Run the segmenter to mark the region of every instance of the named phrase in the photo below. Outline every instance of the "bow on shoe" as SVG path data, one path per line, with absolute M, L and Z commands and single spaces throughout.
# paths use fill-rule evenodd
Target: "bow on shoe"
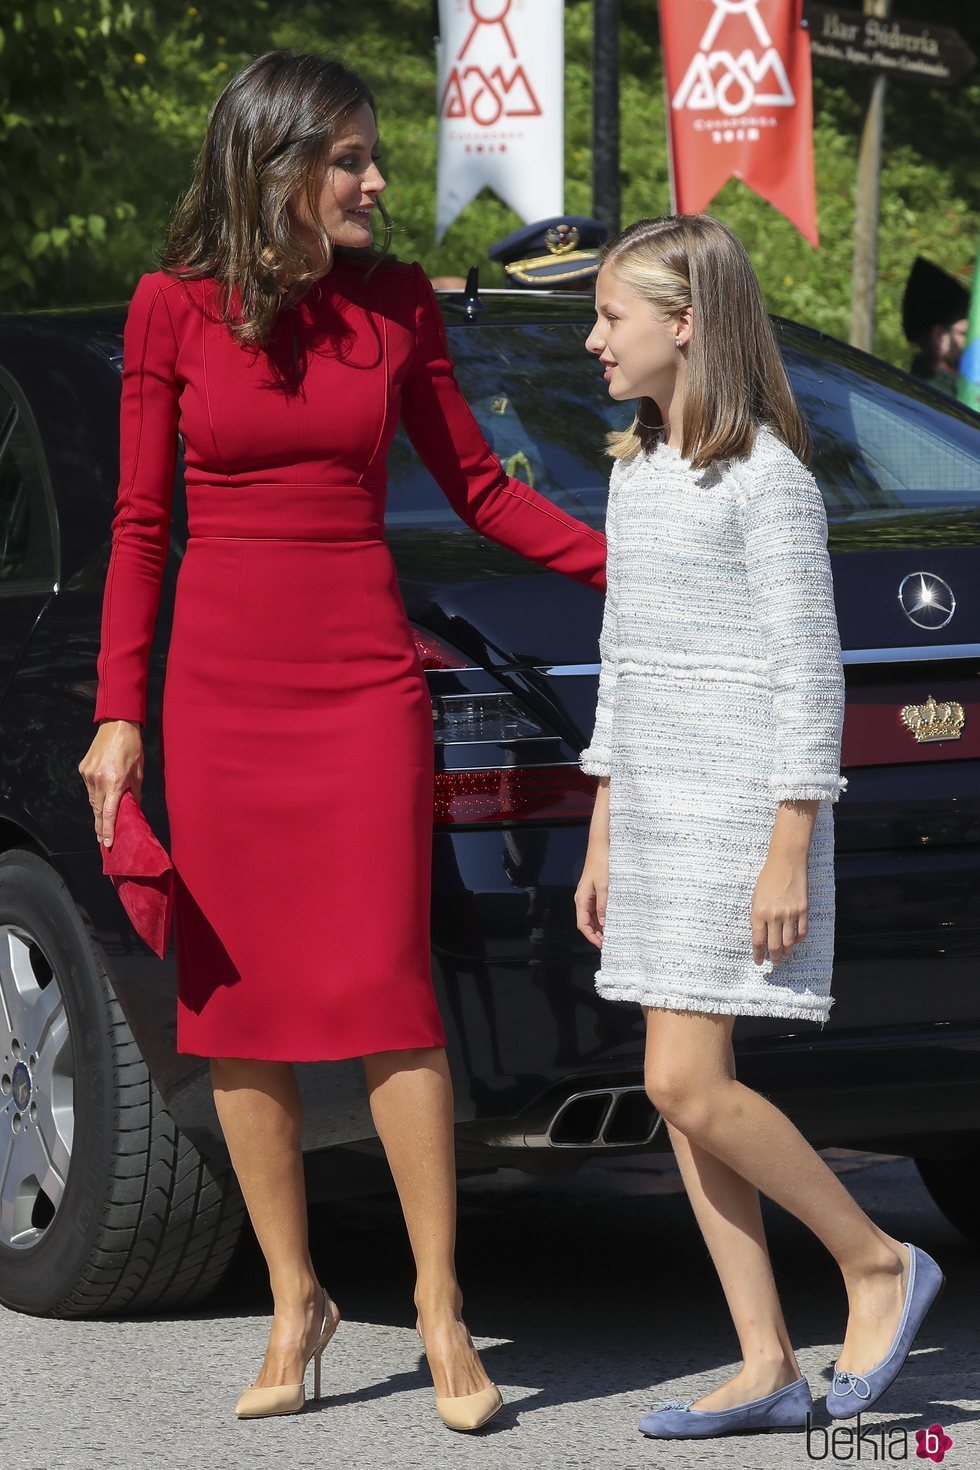
M 860 1375 L 843 1371 L 835 1371 L 832 1388 L 832 1393 L 843 1398 L 852 1393 L 859 1399 L 866 1400 L 871 1396 L 871 1387 L 866 1378 Z
M 655 1412 L 675 1409 L 687 1411 L 694 1401 L 677 1401 L 671 1400 L 659 1405 Z

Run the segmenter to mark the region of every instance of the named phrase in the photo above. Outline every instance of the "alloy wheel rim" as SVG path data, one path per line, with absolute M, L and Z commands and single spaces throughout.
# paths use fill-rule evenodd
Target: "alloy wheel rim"
M 21 1251 L 36 1246 L 48 1231 L 62 1203 L 70 1163 L 74 1131 L 74 1058 L 69 1023 L 63 995 L 53 968 L 35 937 L 14 924 L 0 924 L 0 1183 L 0 1246 Z

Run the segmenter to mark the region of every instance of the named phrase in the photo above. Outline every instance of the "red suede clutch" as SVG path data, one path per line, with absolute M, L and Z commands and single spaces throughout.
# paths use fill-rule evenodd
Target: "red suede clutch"
M 148 821 L 130 789 L 123 793 L 117 812 L 112 845 L 107 848 L 103 843 L 103 871 L 111 880 L 137 932 L 162 960 L 166 952 L 172 920 L 173 900 L 173 865 L 165 849 L 153 833 Z

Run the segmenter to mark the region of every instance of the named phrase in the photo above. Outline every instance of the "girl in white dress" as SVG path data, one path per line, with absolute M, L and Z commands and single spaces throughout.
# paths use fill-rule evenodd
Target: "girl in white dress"
M 596 289 L 596 323 L 585 345 L 601 362 L 612 400 L 637 400 L 634 424 L 609 440 L 614 459 L 607 512 L 607 596 L 600 643 L 602 663 L 594 734 L 580 765 L 599 780 L 583 876 L 576 892 L 577 926 L 602 953 L 596 989 L 610 999 L 641 1004 L 646 1018 L 645 1087 L 665 1121 L 691 1203 L 725 1291 L 744 1358 L 739 1373 L 694 1403 L 673 1404 L 641 1421 L 644 1432 L 667 1438 L 802 1425 L 813 1401 L 796 1361 L 777 1297 L 762 1224 L 760 1190 L 811 1227 L 843 1272 L 850 1312 L 827 1403 L 836 1418 L 867 1410 L 894 1378 L 943 1279 L 931 1257 L 877 1228 L 783 1113 L 736 1079 L 731 1037 L 735 1016 L 770 1016 L 825 1023 L 830 1013 L 834 930 L 834 804 L 846 784 L 839 771 L 844 689 L 823 500 L 807 465 L 809 437 L 786 376 L 751 263 L 735 236 L 708 215 L 641 220 L 606 247 Z

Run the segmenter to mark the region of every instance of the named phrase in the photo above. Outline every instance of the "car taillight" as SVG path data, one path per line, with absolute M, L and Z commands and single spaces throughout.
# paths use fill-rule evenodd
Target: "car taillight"
M 474 695 L 464 694 L 432 697 L 434 737 L 438 744 L 480 743 L 545 738 L 550 738 L 539 723 L 522 708 L 517 699 L 505 692 Z
M 468 663 L 456 650 L 426 630 L 415 628 L 412 633 L 424 668 L 436 677 L 457 675 L 452 692 L 432 690 L 433 731 L 437 754 L 433 819 L 435 825 L 540 821 L 582 821 L 591 818 L 597 783 L 572 760 L 566 744 L 482 667 Z M 476 687 L 458 689 L 468 682 Z
M 461 654 L 435 635 L 414 625 L 412 631 L 414 643 L 424 670 L 463 669 L 475 667 L 467 662 Z
M 511 824 L 523 821 L 588 820 L 592 815 L 597 783 L 575 764 L 551 766 L 505 767 L 487 770 L 462 770 L 437 772 L 435 777 L 434 822 L 436 826 L 493 822 Z

